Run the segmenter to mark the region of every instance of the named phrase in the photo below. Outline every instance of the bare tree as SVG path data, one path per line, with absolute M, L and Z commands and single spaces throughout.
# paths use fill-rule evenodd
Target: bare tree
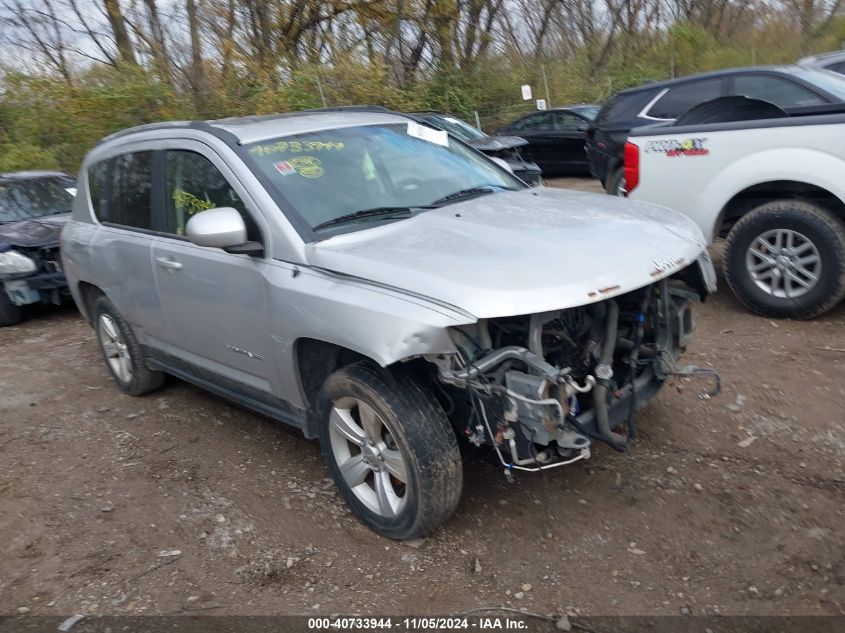
M 125 63 L 133 65 L 137 63 L 132 42 L 129 36 L 127 26 L 119 0 L 103 0 L 106 13 L 112 32 L 115 44 L 119 54 L 120 59 Z
M 4 31 L 10 43 L 41 57 L 49 66 L 59 73 L 68 84 L 74 83 L 69 62 L 63 22 L 58 18 L 52 0 L 42 0 L 27 7 L 19 0 L 4 0 L 2 6 L 3 13 L 0 17 L 0 24 L 5 25 Z
M 188 75 L 192 90 L 195 106 L 200 115 L 205 112 L 208 93 L 208 84 L 203 62 L 202 47 L 199 33 L 200 29 L 195 0 L 186 0 L 185 4 L 189 27 L 190 39 L 191 61 Z

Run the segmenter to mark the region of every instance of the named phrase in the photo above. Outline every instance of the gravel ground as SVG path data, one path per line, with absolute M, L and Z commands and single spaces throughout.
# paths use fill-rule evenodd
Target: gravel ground
M 686 360 L 720 368 L 725 383 L 722 396 L 700 401 L 697 382 L 672 382 L 640 416 L 641 437 L 625 456 L 599 445 L 590 461 L 507 484 L 500 469 L 481 461 L 466 464 L 464 497 L 455 516 L 420 543 L 400 544 L 375 536 L 351 517 L 328 480 L 317 445 L 284 427 L 173 379 L 161 392 L 137 399 L 119 393 L 99 357 L 93 333 L 72 308 L 37 310 L 25 324 L 0 330 L 0 609 L 0 614 L 214 614 L 453 613 L 484 605 L 507 605 L 534 611 L 591 615 L 664 614 L 845 614 L 845 433 L 845 305 L 813 322 L 774 321 L 750 316 L 724 289 L 696 311 L 697 336 Z M 592 182 L 564 178 L 551 184 L 595 188 Z

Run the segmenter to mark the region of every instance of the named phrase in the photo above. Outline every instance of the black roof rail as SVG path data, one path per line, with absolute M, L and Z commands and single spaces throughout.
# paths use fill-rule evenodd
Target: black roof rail
M 118 131 L 108 135 L 99 141 L 97 145 L 135 133 L 154 130 L 167 129 L 195 129 L 205 131 L 220 136 L 214 128 L 215 125 L 255 123 L 280 119 L 336 112 L 369 112 L 388 113 L 413 119 L 413 115 L 395 111 L 382 106 L 372 105 L 350 105 L 308 109 L 283 113 L 275 113 L 260 115 L 249 115 L 232 117 L 203 121 L 168 121 L 144 124 Z
M 132 134 L 140 132 L 162 129 L 187 128 L 200 129 L 206 129 L 209 127 L 207 123 L 199 121 L 190 121 L 184 120 L 182 121 L 167 121 L 144 124 L 121 130 L 110 134 L 102 138 L 96 145 Z

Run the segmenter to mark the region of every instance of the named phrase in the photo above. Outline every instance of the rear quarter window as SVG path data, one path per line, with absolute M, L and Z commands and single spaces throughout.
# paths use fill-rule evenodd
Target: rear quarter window
M 680 84 L 670 88 L 649 110 L 646 114 L 650 117 L 667 120 L 674 119 L 690 109 L 700 104 L 717 98 L 721 96 L 723 83 L 723 79 L 710 79 Z
M 99 221 L 129 227 L 150 230 L 152 226 L 151 194 L 152 190 L 152 150 L 124 154 L 95 165 L 89 171 L 89 188 L 95 212 Z
M 109 164 L 110 161 L 102 161 L 90 167 L 88 171 L 88 185 L 90 198 L 93 212 L 96 218 L 101 221 L 107 221 L 107 183 Z
M 835 72 L 842 74 L 845 74 L 845 61 L 834 63 L 826 67 L 826 69 Z
M 639 112 L 657 93 L 657 89 L 643 90 L 631 93 L 620 93 L 611 98 L 601 109 L 598 114 L 595 121 L 597 125 L 620 123 L 633 120 Z

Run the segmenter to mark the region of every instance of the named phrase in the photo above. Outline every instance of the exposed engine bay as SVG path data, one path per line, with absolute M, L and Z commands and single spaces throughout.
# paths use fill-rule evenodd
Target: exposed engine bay
M 679 367 L 676 361 L 690 340 L 693 324 L 690 302 L 703 298 L 680 274 L 635 291 L 586 306 L 531 315 L 486 320 L 450 330 L 458 354 L 437 357 L 438 376 L 451 402 L 453 425 L 456 414 L 468 420 L 463 431 L 473 445 L 493 445 L 509 477 L 512 470 L 539 470 L 589 458 L 591 442 L 600 441 L 620 451 L 626 450 L 637 435 L 636 410 L 656 395 L 664 381 L 671 375 L 708 375 L 715 381 L 710 396 L 721 388 L 718 373 L 711 368 Z

